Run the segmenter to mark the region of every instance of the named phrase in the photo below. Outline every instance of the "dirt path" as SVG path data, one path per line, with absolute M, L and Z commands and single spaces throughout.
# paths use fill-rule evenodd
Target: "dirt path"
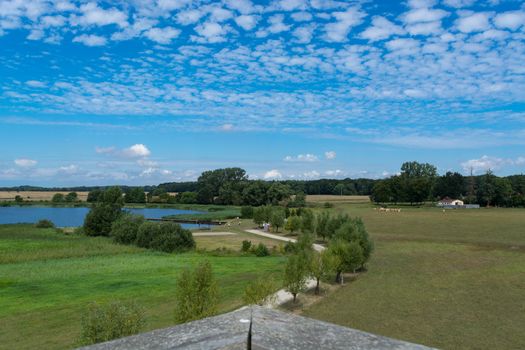
M 191 234 L 194 236 L 198 236 L 196 237 L 202 236 L 200 237 L 207 236 L 223 236 L 232 235 L 236 235 L 236 233 L 230 232 L 218 232 L 210 231 L 208 232 L 195 232 Z
M 293 295 L 285 290 L 286 289 L 281 289 L 275 293 L 272 299 L 272 302 L 269 303 L 264 307 L 273 308 L 293 300 Z M 273 234 L 258 230 L 252 229 L 250 230 L 246 230 L 246 232 L 257 235 L 278 240 L 290 242 L 295 242 L 298 240 Z M 309 290 L 316 286 L 316 279 L 308 279 L 306 282 L 306 289 Z M 327 248 L 323 246 L 318 244 L 313 244 L 313 248 L 317 251 L 320 252 Z
M 254 229 L 249 229 L 251 230 L 245 230 L 246 232 L 257 235 L 265 237 L 283 241 L 292 242 L 296 242 L 297 240 L 292 238 L 284 237 L 279 235 L 273 234 L 258 230 Z M 313 244 L 314 251 L 315 250 L 319 252 L 324 251 L 325 247 L 319 244 Z

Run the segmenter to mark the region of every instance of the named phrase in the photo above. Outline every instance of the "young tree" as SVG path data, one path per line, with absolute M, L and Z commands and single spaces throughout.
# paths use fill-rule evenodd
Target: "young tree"
M 121 214 L 123 203 L 122 190 L 118 187 L 110 187 L 100 196 L 98 203 L 94 204 L 84 221 L 84 230 L 87 236 L 109 236 L 112 224 Z
M 275 232 L 278 232 L 280 227 L 283 227 L 284 223 L 285 217 L 284 211 L 279 208 L 275 208 L 272 212 L 270 219 L 270 223 L 274 228 L 275 226 Z
M 287 220 L 285 225 L 285 229 L 293 233 L 301 228 L 301 218 L 297 216 L 293 215 L 295 216 L 290 216 Z
M 363 257 L 361 267 L 365 266 L 364 265 L 369 259 L 373 250 L 373 243 L 370 238 L 363 222 L 359 217 L 354 219 L 350 219 L 339 228 L 334 235 L 334 239 L 338 239 L 343 240 L 347 242 L 356 242 L 361 246 L 362 250 Z
M 317 237 L 318 236 L 320 237 L 325 241 L 328 235 L 328 222 L 330 219 L 328 212 L 324 211 L 326 212 L 322 212 L 316 216 L 316 225 L 315 225 Z
M 338 264 L 338 258 L 333 255 L 328 250 L 324 250 L 319 253 L 314 253 L 311 257 L 309 268 L 310 268 L 310 275 L 316 279 L 316 283 L 315 294 L 319 294 L 320 290 L 320 280 L 326 278 L 334 271 Z
M 218 289 L 216 281 L 213 274 L 211 265 L 209 261 L 202 261 L 193 271 L 187 268 L 183 270 L 177 281 L 177 287 L 175 295 L 175 301 L 176 305 L 175 312 L 175 320 L 180 323 L 191 321 L 207 317 L 212 315 L 217 311 L 218 297 Z
M 285 289 L 293 295 L 293 302 L 296 303 L 297 294 L 303 291 L 306 287 L 306 283 L 308 270 L 307 267 L 307 263 L 304 258 L 299 255 L 291 255 L 288 259 L 285 267 L 284 280 Z
M 274 297 L 275 299 L 274 293 L 277 288 L 275 280 L 272 276 L 262 276 L 253 281 L 249 282 L 244 291 L 243 302 L 249 305 L 253 305 L 253 304 L 262 306 L 273 302 Z
M 315 222 L 315 217 L 311 209 L 303 209 L 301 216 L 301 228 L 302 232 L 313 233 L 315 225 L 314 220 Z
M 363 264 L 363 252 L 361 247 L 358 242 L 349 242 L 339 239 L 335 239 L 331 241 L 328 249 L 329 253 L 336 257 L 337 257 L 337 263 L 335 267 L 336 277 L 336 282 L 342 282 L 342 273 L 348 271 L 354 271 Z

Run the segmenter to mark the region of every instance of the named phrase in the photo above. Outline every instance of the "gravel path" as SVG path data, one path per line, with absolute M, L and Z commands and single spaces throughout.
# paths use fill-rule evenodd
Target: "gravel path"
M 293 300 L 293 295 L 285 290 L 286 289 L 281 289 L 275 293 L 272 299 L 272 302 L 265 305 L 265 307 L 274 308 L 287 302 Z M 253 229 L 251 230 L 246 230 L 246 232 L 257 235 L 278 240 L 290 242 L 296 242 L 296 239 L 285 237 L 278 235 L 273 234 L 258 230 Z M 309 290 L 316 286 L 316 279 L 308 279 L 306 283 L 306 289 Z M 323 246 L 318 244 L 313 244 L 313 248 L 317 251 L 320 252 L 327 248 Z
M 232 235 L 236 235 L 236 233 L 230 232 L 218 232 L 211 231 L 207 232 L 195 232 L 191 234 L 194 236 L 223 236 Z

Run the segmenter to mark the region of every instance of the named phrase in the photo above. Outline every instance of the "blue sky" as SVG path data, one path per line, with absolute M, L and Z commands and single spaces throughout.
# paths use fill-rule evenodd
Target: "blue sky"
M 451 170 L 467 174 L 471 168 L 478 174 L 490 169 L 501 176 L 525 171 L 525 7 L 520 0 L 457 0 L 361 1 L 293 0 L 258 1 L 242 0 L 202 1 L 180 0 L 84 1 L 0 0 L 0 185 L 156 184 L 160 182 L 194 180 L 202 170 L 235 165 L 246 169 L 251 178 L 296 179 L 358 177 L 380 178 L 397 172 L 403 161 L 414 160 L 434 163 L 441 173 Z

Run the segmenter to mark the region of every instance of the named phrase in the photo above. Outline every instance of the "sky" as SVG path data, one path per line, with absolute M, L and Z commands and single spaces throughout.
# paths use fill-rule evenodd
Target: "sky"
M 480 174 L 490 169 L 500 176 L 525 172 L 525 3 L 511 0 L 478 0 L 339 1 L 325 0 L 221 0 L 217 1 L 177 0 L 83 1 L 0 0 L 0 186 L 23 185 L 59 186 L 124 184 L 139 185 L 195 180 L 203 170 L 236 166 L 244 168 L 251 179 L 381 178 L 397 173 L 404 160 L 434 163 L 440 173 L 451 171 Z

